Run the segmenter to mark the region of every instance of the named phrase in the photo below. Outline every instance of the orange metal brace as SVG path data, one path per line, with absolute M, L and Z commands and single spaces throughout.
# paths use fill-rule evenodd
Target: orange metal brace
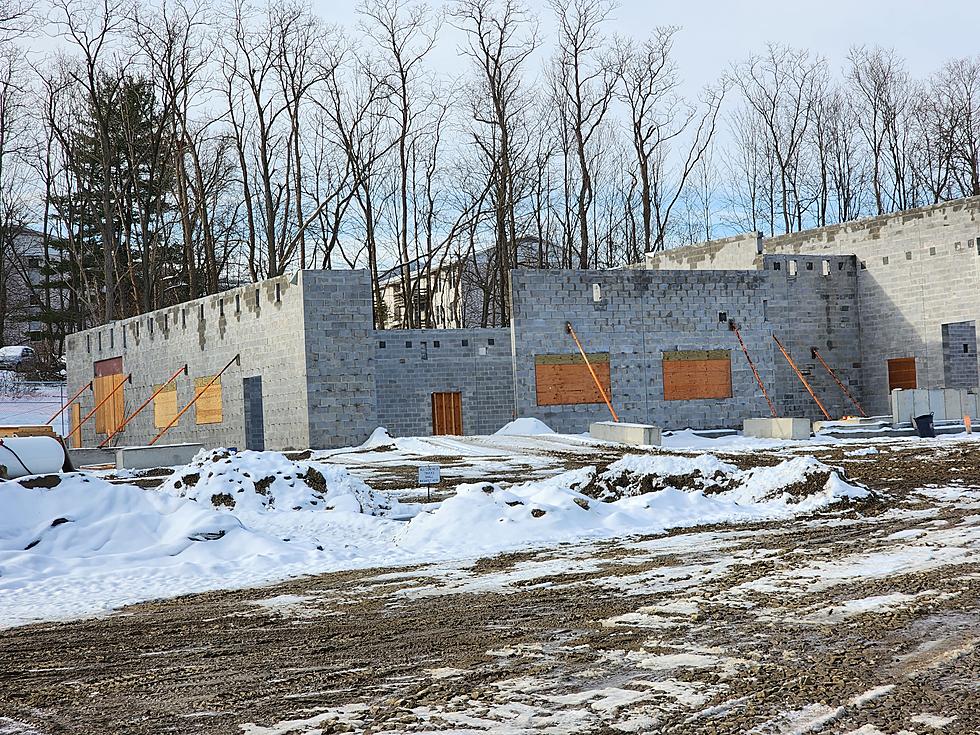
M 570 322 L 566 322 L 566 332 L 573 338 L 592 377 L 615 422 L 619 423 L 619 419 L 614 409 L 609 398 L 606 393 L 581 344 Z
M 125 383 L 131 381 L 131 374 L 127 374 L 122 381 L 117 384 L 113 388 L 84 418 L 80 420 L 78 424 L 69 434 L 65 439 L 67 443 L 76 432 L 79 432 L 79 437 L 81 438 L 80 430 L 90 417 L 96 413 L 98 409 L 102 407 Z
M 237 361 L 240 365 L 240 354 L 236 354 L 208 383 L 200 392 L 196 391 L 190 402 L 172 419 L 170 423 L 159 432 L 147 445 L 152 445 L 170 429 L 174 426 L 184 413 L 194 405 L 200 396 L 204 394 L 232 364 Z
M 766 400 L 773 418 L 778 418 L 777 411 L 766 390 L 754 363 L 751 358 L 734 320 L 729 320 L 729 328 L 734 332 L 756 380 Z
M 68 407 L 73 402 L 88 388 L 92 387 L 93 381 L 90 380 L 88 383 L 83 386 L 48 420 L 47 424 L 52 424 Z
M 189 367 L 186 364 L 176 372 L 163 384 L 142 404 L 132 413 L 127 417 L 123 421 L 118 428 L 107 436 L 98 446 L 102 448 L 117 434 L 138 414 L 161 392 L 182 373 L 186 375 Z
M 816 358 L 831 376 L 847 397 L 851 401 L 865 419 L 868 415 L 863 408 L 850 392 L 844 384 L 821 356 L 817 348 L 811 348 L 811 355 Z
M 814 391 L 787 351 L 774 333 L 772 337 L 785 358 L 788 362 L 811 396 L 817 404 L 827 420 L 833 420 L 823 404 L 819 399 Z

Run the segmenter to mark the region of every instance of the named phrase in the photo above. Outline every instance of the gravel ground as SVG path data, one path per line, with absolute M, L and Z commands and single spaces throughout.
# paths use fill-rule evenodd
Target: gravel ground
M 835 448 L 813 452 L 879 492 L 877 499 L 789 522 L 706 527 L 661 535 L 506 554 L 473 562 L 328 574 L 245 591 L 216 592 L 133 606 L 107 618 L 27 626 L 0 632 L 0 733 L 311 733 L 484 732 L 511 733 L 980 733 L 980 489 L 980 459 L 968 445 L 944 444 L 934 449 L 910 442 L 893 451 L 856 456 Z M 772 453 L 756 453 L 757 463 L 771 462 Z

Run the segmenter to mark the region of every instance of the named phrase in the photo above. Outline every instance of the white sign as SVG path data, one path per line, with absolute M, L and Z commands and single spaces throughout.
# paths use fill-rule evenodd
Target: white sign
M 439 484 L 441 477 L 440 465 L 421 465 L 418 469 L 418 482 L 420 486 L 427 486 Z

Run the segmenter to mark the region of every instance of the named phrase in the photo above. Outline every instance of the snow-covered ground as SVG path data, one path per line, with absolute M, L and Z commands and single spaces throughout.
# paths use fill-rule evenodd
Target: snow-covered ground
M 865 489 L 846 483 L 836 471 L 809 457 L 787 458 L 775 466 L 743 470 L 709 453 L 634 453 L 580 436 L 557 435 L 542 425 L 523 422 L 490 437 L 393 439 L 380 429 L 364 446 L 314 454 L 307 460 L 291 460 L 277 452 L 203 452 L 187 467 L 179 468 L 157 488 L 145 489 L 127 482 L 139 473 L 71 473 L 36 483 L 29 479 L 0 484 L 0 626 L 99 614 L 133 602 L 218 588 L 242 588 L 298 575 L 345 569 L 413 564 L 470 557 L 590 538 L 608 538 L 708 523 L 732 523 L 791 517 L 868 495 Z M 456 476 L 440 502 L 401 502 L 404 492 L 376 492 L 361 478 L 397 466 L 406 489 L 417 492 L 414 466 L 435 461 L 447 463 Z M 722 447 L 745 450 L 760 443 L 730 438 Z

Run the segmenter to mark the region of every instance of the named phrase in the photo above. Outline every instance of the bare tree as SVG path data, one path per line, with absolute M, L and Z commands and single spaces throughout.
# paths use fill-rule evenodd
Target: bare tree
M 822 83 L 826 72 L 823 60 L 812 56 L 809 52 L 771 44 L 764 54 L 752 56 L 748 61 L 735 67 L 734 77 L 749 107 L 757 115 L 776 162 L 779 179 L 779 203 L 785 233 L 802 228 L 803 212 L 799 179 L 801 154 L 813 113 L 813 103 L 816 91 Z
M 526 157 L 530 142 L 526 118 L 532 102 L 523 83 L 527 60 L 538 46 L 537 24 L 525 9 L 512 0 L 495 3 L 491 0 L 461 0 L 453 8 L 451 15 L 455 25 L 466 33 L 464 52 L 472 61 L 477 75 L 470 97 L 474 129 L 472 135 L 474 145 L 487 162 L 491 201 L 496 264 L 500 271 L 498 279 L 503 284 L 507 273 L 517 263 L 518 209 L 525 185 L 522 180 L 527 164 Z M 509 319 L 505 289 L 500 289 L 496 307 L 501 325 Z
M 558 22 L 557 50 L 551 72 L 551 81 L 563 130 L 575 159 L 578 188 L 575 199 L 578 239 L 578 267 L 589 268 L 595 261 L 591 248 L 590 226 L 591 208 L 594 200 L 593 173 L 596 163 L 595 143 L 597 135 L 606 119 L 614 99 L 620 71 L 615 56 L 605 50 L 607 41 L 603 33 L 603 26 L 613 6 L 605 0 L 553 0 L 552 5 Z

